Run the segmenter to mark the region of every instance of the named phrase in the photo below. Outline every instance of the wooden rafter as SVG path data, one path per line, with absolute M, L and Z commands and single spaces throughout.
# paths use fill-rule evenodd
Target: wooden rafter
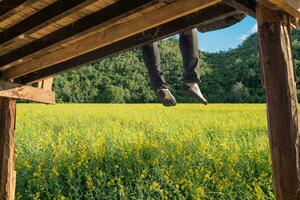
M 199 26 L 204 25 L 218 21 L 237 14 L 238 11 L 224 4 L 218 4 L 218 5 L 203 9 L 203 10 L 193 13 L 162 25 L 143 32 L 109 45 L 87 53 L 75 58 L 57 64 L 37 71 L 26 75 L 15 80 L 16 82 L 23 83 L 29 83 L 34 82 L 38 80 L 43 79 L 57 73 L 92 62 L 132 49 L 148 43 L 156 41 L 186 30 Z
M 125 16 L 143 9 L 148 6 L 157 3 L 157 0 L 138 0 L 140 1 L 132 0 L 128 0 L 124 1 L 119 1 L 99 11 L 85 17 L 63 28 L 53 32 L 24 46 L 17 49 L 4 55 L 0 56 L 0 66 L 4 66 L 37 52 L 41 50 L 56 44 L 57 45 L 61 42 L 67 40 L 65 39 L 71 40 L 75 38 L 80 34 L 84 34 L 84 33 L 98 29 L 108 24 L 113 20 L 118 20 Z
M 67 60 L 81 55 L 97 49 L 126 38 L 168 22 L 189 14 L 208 7 L 217 4 L 221 0 L 201 0 L 203 1 L 195 0 L 179 0 L 161 8 L 155 10 L 137 18 L 111 27 L 100 33 L 84 39 L 76 43 L 61 49 L 28 62 L 23 64 L 18 65 L 7 70 L 3 72 L 2 78 L 6 80 L 13 79 L 21 76 L 47 67 Z
M 249 15 L 255 18 L 256 18 L 256 2 L 252 0 L 224 0 L 223 2 L 234 8 L 238 10 L 241 10 L 245 12 Z
M 21 36 L 25 37 L 35 31 L 47 26 L 54 21 L 61 19 L 73 12 L 75 12 L 88 5 L 96 1 L 96 0 L 65 0 L 61 1 L 57 1 L 47 7 L 43 8 L 43 9 L 11 27 L 0 33 L 0 46 L 8 42 L 16 37 Z
M 19 6 L 27 2 L 28 3 L 33 2 L 29 0 L 2 0 L 0 3 L 0 21 L 10 16 L 15 13 L 15 9 Z

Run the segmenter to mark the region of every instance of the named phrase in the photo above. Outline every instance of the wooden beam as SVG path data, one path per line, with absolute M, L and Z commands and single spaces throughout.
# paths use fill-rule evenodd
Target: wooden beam
M 6 98 L 19 99 L 32 101 L 49 104 L 55 104 L 55 93 L 49 90 L 46 90 L 33 87 L 25 85 L 21 85 L 19 84 L 2 81 L 0 79 L 0 97 Z
M 292 8 L 300 12 L 300 1 L 298 0 L 267 0 L 270 2 L 278 6 L 283 8 L 284 11 L 284 9 L 288 9 Z
M 0 56 L 0 66 L 10 65 L 10 64 L 23 58 L 46 48 L 50 47 L 54 45 L 58 45 L 63 42 L 74 39 L 80 35 L 87 33 L 105 26 L 124 17 L 157 3 L 157 0 L 138 0 L 140 1 L 132 0 L 123 0 L 119 1 L 92 14 L 82 18 L 75 22 L 65 27 L 51 33 L 43 37 L 32 42 L 4 55 Z
M 262 4 L 268 5 L 272 5 L 288 13 L 296 19 L 294 20 L 298 21 L 300 18 L 300 1 L 298 0 L 256 0 Z
M 241 10 L 245 12 L 249 15 L 255 18 L 256 18 L 256 2 L 252 0 L 224 0 L 223 2 L 232 7 L 238 10 Z
M 1 21 L 16 13 L 17 12 L 16 9 L 18 7 L 21 5 L 26 3 L 27 4 L 32 3 L 32 1 L 30 0 L 2 0 L 0 3 L 0 21 Z
M 15 162 L 15 155 L 14 134 L 15 124 L 16 104 L 16 100 L 11 99 L 7 98 L 2 98 L 0 101 L 1 118 L 0 131 L 0 200 L 14 200 L 15 190 L 16 179 Z
M 38 82 L 38 88 L 43 89 L 44 89 L 52 91 L 53 79 L 53 77 L 49 78 L 42 80 Z
M 71 13 L 76 11 L 96 1 L 97 0 L 65 0 L 63 1 L 57 1 L 53 3 L 27 18 L 0 33 L 0 45 L 7 43 L 11 40 L 21 35 L 24 37 L 34 32 L 47 26 L 51 23 L 58 20 L 63 18 Z
M 113 26 L 107 29 L 100 33 L 84 39 L 76 43 L 66 47 L 58 50 L 47 55 L 42 56 L 26 63 L 18 65 L 14 67 L 10 68 L 3 73 L 3 78 L 6 80 L 13 79 L 21 76 L 25 74 L 33 72 L 38 70 L 67 60 L 81 55 L 88 52 L 95 50 L 99 48 L 121 40 L 147 30 L 178 18 L 189 14 L 213 5 L 217 4 L 220 0 L 179 0 L 168 5 L 148 13 L 135 19 Z
M 229 6 L 224 4 L 217 4 L 217 5 L 209 7 L 199 11 L 177 19 L 146 31 L 135 35 L 117 42 L 113 43 L 109 45 L 87 53 L 75 58 L 51 66 L 23 76 L 14 80 L 17 82 L 20 83 L 31 83 L 54 75 L 73 68 L 112 56 L 120 53 L 143 45 L 149 43 L 165 38 L 180 32 L 219 21 L 234 15 L 240 12 Z
M 261 5 L 257 6 L 257 16 L 262 60 L 262 64 L 267 100 L 268 126 L 270 147 L 275 184 L 276 200 L 292 200 L 300 199 L 299 193 L 299 173 L 300 143 L 298 113 L 298 103 L 294 69 L 293 56 L 291 48 L 290 29 L 290 16 L 284 12 L 271 10 Z

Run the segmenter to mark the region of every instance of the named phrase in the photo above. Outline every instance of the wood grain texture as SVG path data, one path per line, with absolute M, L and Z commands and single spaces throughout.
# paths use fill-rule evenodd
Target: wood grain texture
M 252 0 L 224 0 L 223 2 L 232 7 L 238 10 L 244 11 L 245 12 L 249 15 L 255 18 L 256 18 L 256 2 Z
M 0 33 L 0 46 L 8 42 L 16 37 L 21 36 L 26 37 L 37 30 L 41 29 L 56 21 L 65 17 L 73 12 L 75 12 L 92 3 L 97 0 L 65 0 L 63 1 L 58 1 L 46 7 L 41 10 L 9 28 Z
M 300 17 L 300 1 L 298 0 L 256 0 L 259 2 L 266 5 L 273 5 L 279 9 L 280 9 L 288 13 L 295 18 L 296 21 L 298 21 Z
M 51 77 L 46 79 L 45 79 L 38 82 L 38 88 L 43 89 L 49 90 L 52 91 L 53 79 L 53 77 Z
M 133 0 L 122 0 L 114 3 L 96 12 L 90 14 L 70 24 L 68 24 L 61 28 L 48 34 L 43 37 L 36 39 L 31 42 L 13 50 L 0 56 L 0 66 L 14 65 L 16 61 L 20 59 L 25 60 L 24 57 L 27 58 L 35 55 L 45 51 L 46 52 L 55 46 L 56 48 L 66 44 L 71 41 L 81 40 L 79 39 L 84 35 L 108 26 L 121 20 L 125 20 L 127 16 L 150 7 L 157 4 L 157 0 L 141 0 L 137 1 Z
M 15 182 L 16 178 L 15 163 L 15 155 L 14 134 L 15 124 L 16 104 L 16 100 L 11 99 L 7 98 L 1 98 L 1 112 L 0 145 L 0 200 L 14 200 L 15 192 Z
M 29 2 L 29 0 L 4 0 L 0 2 L 0 20 L 2 20 L 9 17 L 11 15 L 16 12 L 15 9 L 17 7 L 26 2 Z
M 0 97 L 1 97 L 26 100 L 43 103 L 50 104 L 55 104 L 55 93 L 49 90 L 46 90 L 33 87 L 30 86 L 17 84 L 3 81 L 0 80 Z
M 106 58 L 120 53 L 135 48 L 139 47 L 145 44 L 160 40 L 173 35 L 177 33 L 197 27 L 205 26 L 211 23 L 215 23 L 228 17 L 236 15 L 240 11 L 237 11 L 233 8 L 225 4 L 218 4 L 199 11 L 177 19 L 159 26 L 137 34 L 130 37 L 111 44 L 97 49 L 82 55 L 54 65 L 44 68 L 21 77 L 14 80 L 15 82 L 25 84 L 35 82 L 60 73 L 64 71 Z
M 57 63 L 62 62 L 88 52 L 118 41 L 144 31 L 168 22 L 180 17 L 184 16 L 197 11 L 218 3 L 220 0 L 179 0 L 168 5 L 153 11 L 137 18 L 120 24 L 109 28 L 102 32 L 82 40 L 79 42 L 58 50 L 54 52 L 44 56 L 38 58 L 23 64 L 18 65 L 7 70 L 3 72 L 3 78 L 7 80 L 16 78 L 28 73 L 53 65 Z
M 267 100 L 268 127 L 272 164 L 274 174 L 276 198 L 278 200 L 289 200 L 300 199 L 299 193 L 297 194 L 299 183 L 297 166 L 299 166 L 299 136 L 298 113 L 297 106 L 298 104 L 296 86 L 294 74 L 294 68 L 293 57 L 291 49 L 290 30 L 290 25 L 289 16 L 283 12 L 277 11 L 273 11 L 261 5 L 257 6 L 257 18 L 258 22 L 262 63 Z

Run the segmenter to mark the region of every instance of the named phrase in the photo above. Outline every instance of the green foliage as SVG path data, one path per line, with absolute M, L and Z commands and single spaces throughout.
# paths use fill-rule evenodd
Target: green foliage
M 266 114 L 265 105 L 214 105 L 210 106 L 192 105 L 181 105 L 171 108 L 165 108 L 161 105 L 130 105 L 68 104 L 51 106 L 36 104 L 18 104 L 16 139 L 16 156 L 17 180 L 16 199 L 24 200 L 39 199 L 75 199 L 92 200 L 105 199 L 109 200 L 116 199 L 201 199 L 222 200 L 237 199 L 241 200 L 256 199 L 274 199 L 274 195 L 269 146 L 266 130 Z
M 75 70 L 67 72 L 55 78 L 54 87 L 57 94 L 58 102 L 72 102 L 76 103 L 83 102 L 91 103 L 95 102 L 116 103 L 139 103 L 156 102 L 157 99 L 151 87 L 147 71 L 144 66 L 141 53 L 139 49 L 135 49 L 121 54 L 112 58 L 108 58 L 85 67 Z M 199 85 L 209 102 L 223 102 L 227 103 L 236 102 L 247 102 L 251 103 L 260 102 L 265 102 L 265 96 L 263 88 L 261 86 L 261 72 L 260 68 L 258 38 L 257 34 L 253 34 L 244 41 L 238 48 L 216 53 L 209 53 L 205 52 L 201 53 L 201 77 L 202 83 Z M 170 38 L 159 43 L 159 47 L 161 52 L 162 66 L 165 75 L 170 87 L 178 102 L 193 102 L 193 99 L 182 92 L 182 63 L 177 38 Z M 297 74 L 300 75 L 300 30 L 295 30 L 292 35 L 292 44 L 294 49 L 296 69 Z M 242 84 L 245 95 L 237 98 L 234 91 L 235 84 Z M 299 86 L 300 83 L 298 78 L 297 85 Z

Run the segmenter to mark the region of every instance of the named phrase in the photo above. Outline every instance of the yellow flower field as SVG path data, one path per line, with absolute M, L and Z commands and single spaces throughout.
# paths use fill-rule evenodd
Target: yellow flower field
M 245 104 L 233 105 L 218 104 L 205 106 L 195 104 L 191 105 L 179 105 L 173 108 L 165 108 L 161 105 L 141 104 L 132 105 L 72 104 L 51 106 L 34 104 L 18 104 L 17 109 L 16 141 L 17 183 L 16 199 L 23 199 L 197 199 L 274 199 L 269 151 L 266 128 L 266 111 L 265 105 L 249 105 Z

